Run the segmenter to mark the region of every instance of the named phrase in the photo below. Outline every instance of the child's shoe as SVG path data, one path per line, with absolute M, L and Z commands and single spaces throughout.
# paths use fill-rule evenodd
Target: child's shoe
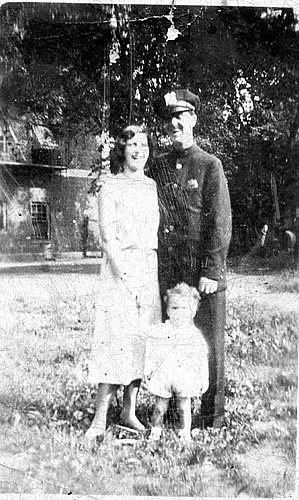
M 152 427 L 151 430 L 150 434 L 148 438 L 148 440 L 153 441 L 158 441 L 160 439 L 162 431 L 162 428 L 160 427 Z

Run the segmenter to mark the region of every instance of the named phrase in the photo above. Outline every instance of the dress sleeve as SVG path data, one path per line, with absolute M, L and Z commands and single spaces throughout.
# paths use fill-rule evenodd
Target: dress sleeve
M 122 275 L 122 271 L 120 268 L 120 244 L 117 238 L 117 227 L 118 223 L 117 210 L 116 187 L 112 181 L 108 180 L 101 186 L 98 199 L 99 217 L 100 232 L 102 240 L 102 246 L 103 250 L 107 256 L 107 258 L 116 277 L 120 277 Z

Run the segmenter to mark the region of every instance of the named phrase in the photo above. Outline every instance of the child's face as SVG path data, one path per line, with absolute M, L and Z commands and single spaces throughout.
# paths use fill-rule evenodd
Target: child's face
M 195 300 L 191 299 L 191 300 L 186 297 L 177 296 L 173 295 L 168 300 L 167 309 L 167 313 L 170 321 L 173 325 L 177 326 L 181 326 L 185 324 L 189 324 L 195 316 L 197 308 L 197 304 Z

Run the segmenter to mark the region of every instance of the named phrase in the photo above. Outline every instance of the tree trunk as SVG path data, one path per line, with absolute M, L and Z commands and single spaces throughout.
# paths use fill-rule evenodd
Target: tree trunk
M 298 163 L 299 155 L 299 102 L 297 105 L 297 111 L 293 122 L 290 127 L 289 146 L 289 158 L 290 166 L 294 173 L 294 181 L 295 203 L 295 229 L 296 243 L 294 249 L 294 260 L 295 268 L 298 272 L 299 268 L 299 161 Z

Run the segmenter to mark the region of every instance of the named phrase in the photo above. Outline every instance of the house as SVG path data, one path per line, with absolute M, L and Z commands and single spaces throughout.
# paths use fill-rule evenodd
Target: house
M 50 131 L 42 126 L 32 127 L 28 133 L 23 123 L 10 121 L 9 123 L 0 122 L 0 261 L 18 261 L 37 260 L 86 255 L 100 255 L 96 196 L 89 193 L 92 180 L 89 170 L 69 169 L 64 166 L 60 151 Z

